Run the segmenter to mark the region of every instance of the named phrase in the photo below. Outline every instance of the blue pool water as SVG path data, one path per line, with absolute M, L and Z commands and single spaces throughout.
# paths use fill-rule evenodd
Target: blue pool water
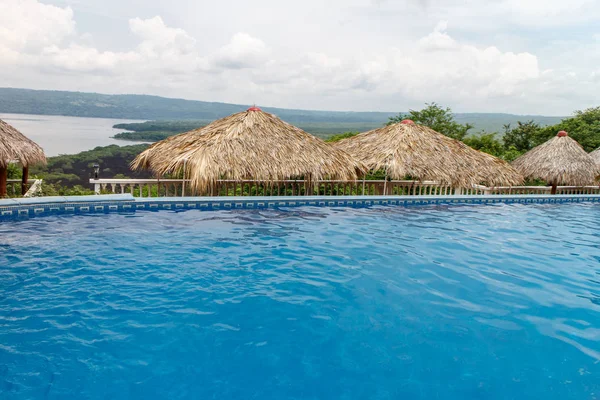
M 350 209 L 304 208 L 285 210 L 201 212 L 195 211 L 50 217 L 0 224 L 0 399 L 575 399 L 600 399 L 600 205 L 566 204 Z

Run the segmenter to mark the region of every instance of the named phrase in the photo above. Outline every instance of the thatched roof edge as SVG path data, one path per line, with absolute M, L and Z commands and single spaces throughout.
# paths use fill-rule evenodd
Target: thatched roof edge
M 26 166 L 34 164 L 46 164 L 46 158 L 43 149 L 37 144 L 25 136 L 11 125 L 0 119 L 0 166 L 5 167 L 11 162 L 17 161 Z

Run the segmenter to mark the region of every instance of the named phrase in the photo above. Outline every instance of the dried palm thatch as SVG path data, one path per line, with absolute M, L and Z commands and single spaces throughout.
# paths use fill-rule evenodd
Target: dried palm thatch
M 590 155 L 600 170 L 600 148 L 599 148 L 590 153 Z M 599 172 L 600 174 L 600 171 Z
M 4 121 L 0 119 L 0 168 L 6 168 L 10 162 L 19 161 L 25 168 L 33 164 L 46 163 L 46 157 L 41 147 L 31 140 L 26 137 L 16 129 Z
M 498 158 L 476 150 L 459 141 L 443 135 L 427 127 L 416 124 L 412 121 L 407 120 L 374 130 L 334 143 L 341 149 L 346 151 L 364 163 L 372 170 L 385 170 L 388 176 L 394 179 L 409 177 L 421 180 L 434 180 L 455 187 L 468 188 L 475 184 L 485 184 L 491 186 L 510 186 L 520 184 L 523 180 L 520 174 L 506 162 Z
M 593 184 L 598 172 L 598 167 L 591 156 L 574 139 L 570 138 L 566 132 L 560 131 L 557 136 L 534 148 L 514 161 L 512 165 L 528 179 L 541 179 L 553 185 L 553 194 L 556 190 L 556 185 L 562 185 L 582 186 Z
M 269 181 L 305 176 L 313 180 L 319 180 L 325 178 L 354 180 L 365 171 L 365 167 L 346 153 L 303 131 L 256 107 L 253 107 L 244 112 L 237 113 L 216 121 L 202 128 L 168 138 L 153 145 L 138 156 L 131 164 L 133 169 L 149 169 L 161 176 L 165 174 L 181 172 L 185 167 L 185 176 L 191 180 L 192 187 L 204 190 L 217 180 L 222 178 L 235 180 L 250 179 Z

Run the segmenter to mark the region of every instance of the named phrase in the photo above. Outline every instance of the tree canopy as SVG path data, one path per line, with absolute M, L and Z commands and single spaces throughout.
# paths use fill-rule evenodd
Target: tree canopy
M 421 110 L 409 110 L 409 114 L 398 114 L 397 116 L 389 118 L 388 125 L 400 122 L 405 119 L 413 120 L 415 123 L 427 126 L 438 132 L 455 139 L 462 140 L 467 136 L 469 130 L 474 126 L 470 124 L 461 124 L 456 121 L 451 109 L 442 107 L 433 101 L 432 103 L 426 103 L 426 107 Z

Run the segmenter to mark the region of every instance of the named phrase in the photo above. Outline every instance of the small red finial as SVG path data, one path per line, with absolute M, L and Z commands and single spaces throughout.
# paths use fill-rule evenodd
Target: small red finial
M 409 119 L 406 119 L 401 121 L 401 124 L 410 125 L 415 125 L 414 121 L 413 121 Z
M 262 110 L 258 107 L 254 105 L 255 106 L 253 106 L 247 109 L 249 110 L 246 111 L 260 111 Z
M 559 137 L 567 137 L 568 135 L 569 134 L 565 131 L 559 131 L 557 135 Z

